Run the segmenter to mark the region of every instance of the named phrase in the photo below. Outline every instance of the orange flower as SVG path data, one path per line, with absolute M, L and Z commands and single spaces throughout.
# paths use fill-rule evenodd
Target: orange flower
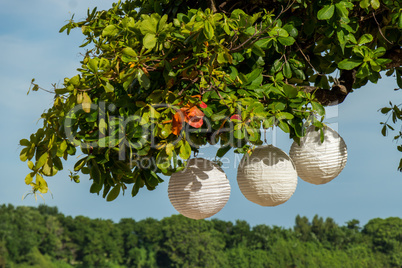
M 203 121 L 204 113 L 195 106 L 194 106 L 185 113 L 185 119 L 188 124 L 189 122 L 189 125 L 196 128 L 200 128 L 203 124 Z
M 178 136 L 179 135 L 182 128 L 182 116 L 183 116 L 181 111 L 179 111 L 174 114 L 172 122 L 172 132 L 173 134 Z
M 194 128 L 199 128 L 203 125 L 203 121 L 204 113 L 196 106 L 194 104 L 188 103 L 188 104 L 184 106 L 178 111 L 174 114 L 172 122 L 172 133 L 176 135 L 179 135 L 181 130 L 182 130 L 183 125 L 183 121 L 184 121 Z M 201 102 L 199 106 L 202 108 L 207 108 L 207 105 L 202 101 L 201 100 L 201 95 L 196 95 L 191 97 L 194 97 L 199 98 Z
M 199 128 L 203 125 L 203 121 L 204 113 L 195 106 L 194 106 L 190 108 L 188 106 L 182 108 L 174 114 L 172 122 L 172 133 L 176 135 L 179 135 L 181 130 L 183 126 L 183 120 L 191 126 L 195 128 Z

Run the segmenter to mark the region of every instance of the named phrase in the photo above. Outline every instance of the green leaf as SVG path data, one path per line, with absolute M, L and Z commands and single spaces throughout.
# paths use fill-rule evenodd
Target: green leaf
M 137 53 L 130 47 L 127 47 L 122 50 L 123 55 L 130 57 L 134 57 L 133 58 L 137 57 Z
M 169 168 L 171 164 L 169 155 L 167 155 L 166 150 L 161 150 L 158 154 L 156 158 L 156 164 L 159 169 L 164 170 L 168 169 Z
M 98 70 L 98 63 L 99 63 L 98 59 L 94 58 L 95 59 L 90 59 L 87 65 L 87 66 L 92 72 L 96 73 Z
M 388 126 L 384 125 L 381 131 L 382 135 L 385 136 L 387 135 L 387 127 Z
M 287 37 L 278 37 L 278 41 L 283 45 L 286 46 L 290 46 L 294 44 L 295 40 L 293 37 L 289 36 Z
M 156 174 L 156 173 L 151 170 L 147 176 L 147 183 L 153 188 L 154 188 L 160 183 L 164 181 Z
M 47 193 L 48 191 L 48 187 L 47 183 L 43 178 L 43 177 L 38 174 L 36 176 L 36 187 L 39 191 L 39 192 L 43 193 Z
M 260 48 L 257 44 L 254 44 L 252 47 L 252 52 L 258 56 L 260 57 L 264 57 L 265 55 L 265 54 L 264 50 Z
M 290 62 L 286 62 L 284 65 L 283 72 L 284 76 L 289 79 L 290 78 L 292 77 L 292 73 L 290 64 L 288 63 Z
M 73 77 L 67 82 L 75 86 L 79 86 L 80 82 L 80 77 L 81 76 L 77 75 Z
M 53 157 L 53 161 L 54 167 L 58 170 L 63 170 L 63 165 L 59 157 L 55 157 L 54 159 Z
M 306 78 L 306 77 L 303 71 L 299 69 L 293 69 L 293 74 L 295 74 L 295 77 L 301 80 L 305 80 Z
M 401 30 L 402 28 L 402 14 L 399 14 L 398 26 Z
M 28 186 L 31 182 L 32 184 L 34 174 L 36 173 L 32 172 L 28 174 L 25 178 L 25 182 Z
M 70 89 L 66 88 L 58 88 L 60 89 L 56 89 L 54 90 L 56 94 L 62 95 L 67 93 L 71 91 Z
M 349 12 L 345 5 L 343 1 L 335 4 L 336 8 L 336 10 L 339 16 L 343 18 L 348 18 Z
M 106 85 L 104 85 L 105 92 L 108 93 L 114 92 L 114 87 L 108 82 L 106 82 Z
M 34 163 L 32 161 L 28 161 L 27 164 L 29 169 L 33 170 L 34 168 Z
M 244 137 L 244 131 L 241 127 L 241 129 L 234 130 L 233 135 L 234 138 L 239 139 L 243 139 Z
M 290 124 L 292 126 L 297 137 L 299 137 L 299 138 L 303 136 L 304 127 L 303 124 L 303 120 L 299 118 L 294 118 Z
M 346 42 L 345 37 L 344 30 L 343 30 L 339 28 L 337 32 L 337 36 L 340 44 L 341 45 L 342 53 L 344 53 L 345 45 L 346 47 Z
M 273 116 L 269 117 L 270 118 L 264 120 L 263 123 L 263 128 L 266 129 L 267 129 L 274 126 L 276 118 L 274 117 L 276 116 Z
M 106 37 L 111 36 L 115 36 L 119 33 L 119 29 L 114 25 L 108 25 L 110 26 L 105 27 L 103 31 L 102 30 L 102 35 Z
M 275 60 L 274 64 L 273 64 L 271 69 L 273 73 L 275 73 L 279 71 L 280 71 L 280 70 L 282 66 L 282 62 L 278 59 L 276 60 Z
M 211 116 L 211 120 L 214 121 L 219 121 L 227 117 L 223 112 L 222 114 L 220 113 L 216 114 L 214 114 Z
M 226 147 L 222 147 L 217 150 L 216 156 L 221 158 L 222 157 L 233 147 L 230 146 L 224 146 Z
M 362 64 L 363 60 L 361 59 L 345 59 L 338 63 L 338 67 L 341 69 L 347 70 L 351 70 Z
M 280 112 L 276 114 L 276 118 L 279 120 L 282 120 L 289 119 L 289 120 L 294 118 L 295 117 L 291 114 L 286 112 Z
M 384 47 L 378 47 L 374 52 L 374 56 L 378 58 L 378 57 L 382 57 L 387 51 Z
M 248 83 L 252 83 L 260 77 L 262 76 L 262 73 L 263 69 L 259 68 L 254 69 L 251 73 L 250 73 L 246 75 L 248 82 Z
M 109 202 L 115 200 L 118 196 L 120 192 L 120 187 L 121 189 L 120 185 L 115 185 L 117 186 L 114 186 L 107 196 L 106 200 Z
M 70 23 L 69 23 L 65 25 L 59 30 L 59 33 L 61 33 L 65 31 L 66 29 L 70 27 Z
M 295 87 L 287 84 L 286 83 L 283 87 L 284 92 L 286 96 L 287 97 L 291 99 L 294 98 L 296 98 L 298 94 L 298 89 Z
M 283 121 L 279 121 L 278 127 L 279 125 L 280 129 L 286 133 L 289 133 L 290 132 L 290 128 L 288 124 Z
M 136 182 L 133 186 L 131 194 L 132 196 L 133 197 L 137 195 L 139 191 L 140 185 L 139 187 L 139 183 Z
M 274 28 L 268 33 L 272 36 L 284 37 L 288 37 L 289 35 L 289 33 L 285 30 L 284 29 L 279 27 L 276 27 Z
M 335 9 L 335 5 L 325 5 L 322 9 L 318 11 L 317 16 L 318 19 L 321 20 L 329 20 L 334 15 Z
M 283 29 L 284 29 L 288 32 L 290 36 L 295 37 L 299 36 L 298 35 L 298 31 L 296 27 L 291 23 L 289 23 L 284 26 L 283 25 Z
M 156 46 L 157 42 L 157 39 L 155 34 L 151 33 L 147 33 L 144 37 L 143 40 L 143 44 L 146 49 L 152 49 Z
M 375 10 L 378 9 L 380 6 L 380 1 L 378 0 L 370 0 L 370 3 L 374 10 L 375 8 Z
M 191 156 L 191 148 L 190 144 L 186 141 L 184 141 L 180 148 L 180 152 L 179 155 L 182 159 L 186 160 L 187 159 Z
M 160 19 L 160 15 L 154 13 L 150 16 L 147 16 L 147 18 L 143 20 L 140 26 L 140 30 L 142 34 L 152 33 L 155 34 L 157 33 L 157 26 Z
M 313 101 L 311 103 L 313 110 L 317 112 L 318 115 L 323 116 L 325 115 L 325 109 L 320 103 Z
M 402 88 L 402 71 L 398 71 L 398 69 L 396 72 L 397 84 L 399 88 Z
M 27 139 L 21 139 L 20 141 L 20 145 L 23 146 L 31 146 L 30 140 L 29 142 Z
M 76 162 L 76 164 L 74 166 L 74 171 L 78 171 L 81 170 L 82 166 L 83 167 L 87 160 L 87 157 L 85 157 Z
M 151 82 L 148 76 L 141 70 L 137 72 L 137 78 L 141 86 L 142 87 L 146 89 L 149 89 Z
M 92 166 L 90 170 L 90 175 L 92 179 L 93 179 L 95 183 L 100 184 L 101 180 L 101 173 L 99 167 L 97 163 L 93 158 L 92 161 Z
M 370 5 L 370 1 L 368 0 L 364 0 L 360 1 L 360 7 L 364 9 L 368 8 Z
M 126 173 L 131 173 L 131 170 L 127 163 L 123 161 L 115 161 L 114 164 L 118 169 L 119 170 Z
M 214 36 L 215 32 L 214 34 L 214 29 L 211 23 L 207 20 L 204 23 L 204 27 L 203 32 L 205 36 L 208 39 L 206 40 L 211 40 Z
M 87 92 L 84 92 L 83 95 L 82 108 L 84 112 L 89 113 L 91 112 L 91 105 L 92 101 Z
M 42 167 L 47 161 L 48 157 L 48 153 L 46 151 L 45 153 L 41 155 L 41 156 L 36 163 L 35 168 L 36 169 L 38 169 Z
M 102 188 L 103 185 L 101 185 L 97 183 L 94 182 L 91 186 L 90 189 L 90 193 L 99 193 L 99 192 Z
M 359 38 L 358 45 L 360 45 L 372 42 L 373 40 L 373 36 L 370 34 L 365 34 L 363 35 Z

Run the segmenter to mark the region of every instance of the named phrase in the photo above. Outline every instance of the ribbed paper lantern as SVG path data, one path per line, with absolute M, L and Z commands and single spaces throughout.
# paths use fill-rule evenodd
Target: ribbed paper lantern
M 277 206 L 287 201 L 293 194 L 297 185 L 297 174 L 291 158 L 283 151 L 271 145 L 261 146 L 256 148 L 251 155 L 246 154 L 243 158 L 238 168 L 237 181 L 242 194 L 249 200 L 262 206 Z
M 168 187 L 168 195 L 172 204 L 177 211 L 188 218 L 197 219 L 204 219 L 212 216 L 221 210 L 226 204 L 230 195 L 230 185 L 225 173 L 219 166 L 208 160 L 201 158 L 189 159 L 186 169 L 180 172 L 175 173 L 171 176 Z
M 306 135 L 301 140 L 300 147 L 295 141 L 292 145 L 289 154 L 294 162 L 299 176 L 302 179 L 307 182 L 318 185 L 327 183 L 337 177 L 346 165 L 347 159 L 347 148 L 345 142 L 336 131 L 328 127 L 323 130 L 324 134 L 324 140 L 321 144 L 320 135 L 320 131 L 315 131 L 314 126 L 310 126 L 307 130 Z

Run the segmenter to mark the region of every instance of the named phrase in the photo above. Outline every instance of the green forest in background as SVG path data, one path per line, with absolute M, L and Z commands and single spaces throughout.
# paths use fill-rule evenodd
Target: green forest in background
M 252 227 L 245 221 L 239 220 L 234 223 L 217 219 L 196 221 L 177 215 L 158 220 L 150 218 L 139 221 L 128 218 L 122 219 L 117 224 L 110 220 L 92 219 L 82 216 L 73 217 L 63 215 L 57 208 L 44 205 L 37 207 L 15 207 L 11 205 L 0 205 L 0 267 L 20 268 L 25 267 L 59 267 L 63 268 L 76 267 L 254 267 L 402 267 L 402 219 L 394 217 L 385 219 L 374 218 L 361 228 L 358 220 L 350 220 L 341 227 L 331 218 L 324 219 L 316 215 L 311 221 L 307 217 L 297 216 L 292 230 L 276 226 L 258 225 Z

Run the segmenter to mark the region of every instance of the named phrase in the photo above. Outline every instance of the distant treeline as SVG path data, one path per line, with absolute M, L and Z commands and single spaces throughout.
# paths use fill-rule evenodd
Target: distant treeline
M 401 218 L 372 219 L 363 228 L 359 227 L 359 221 L 353 220 L 340 227 L 333 219 L 316 216 L 310 221 L 305 217 L 296 216 L 294 229 L 285 229 L 277 226 L 257 225 L 251 228 L 246 221 L 229 222 L 215 219 L 194 221 L 179 215 L 172 216 L 159 221 L 151 218 L 139 221 L 131 219 L 122 219 L 118 224 L 110 220 L 92 219 L 82 216 L 72 217 L 63 215 L 57 208 L 41 205 L 37 208 L 29 207 L 15 207 L 11 205 L 1 205 L 0 210 L 0 267 L 36 267 L 40 268 L 59 267 L 185 267 L 311 267 L 402 267 L 402 222 Z

